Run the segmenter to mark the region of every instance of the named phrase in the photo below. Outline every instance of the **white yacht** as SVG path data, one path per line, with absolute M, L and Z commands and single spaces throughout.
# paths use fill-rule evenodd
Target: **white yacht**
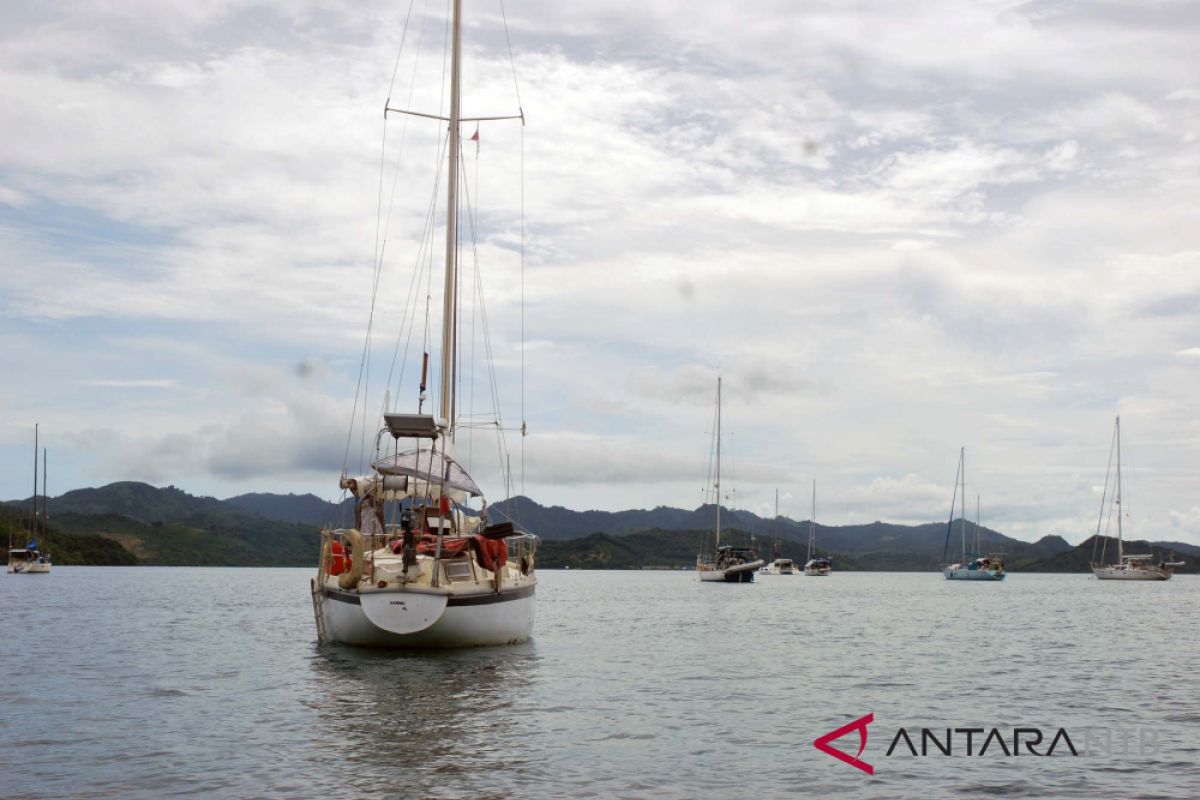
M 455 455 L 454 444 L 461 420 L 471 420 L 456 404 L 456 380 L 463 380 L 459 367 L 459 228 L 460 126 L 465 121 L 460 109 L 461 39 L 461 0 L 453 0 L 450 30 L 450 102 L 446 118 L 386 106 L 386 112 L 436 118 L 447 124 L 444 143 L 448 163 L 442 176 L 447 196 L 438 416 L 422 412 L 430 360 L 428 350 L 423 354 L 416 414 L 385 411 L 375 442 L 375 456 L 366 475 L 343 474 L 339 485 L 355 498 L 354 527 L 323 530 L 321 560 L 311 586 L 318 635 L 321 641 L 363 646 L 410 648 L 498 645 L 526 641 L 534 627 L 536 579 L 534 565 L 537 537 L 517 531 L 511 522 L 492 518 L 482 492 Z M 497 419 L 493 427 L 502 438 L 504 432 Z M 523 114 L 502 119 L 523 119 Z
M 765 560 L 759 558 L 752 547 L 721 544 L 721 506 L 723 497 L 721 491 L 721 377 L 717 378 L 716 424 L 714 433 L 715 441 L 715 477 L 711 487 L 716 509 L 716 518 L 714 532 L 714 550 L 708 551 L 703 549 L 697 558 L 697 571 L 702 582 L 748 583 L 754 581 L 756 571 L 765 565 Z
M 815 545 L 816 490 L 816 483 L 814 478 L 812 489 L 812 507 L 808 545 L 808 549 L 804 571 L 805 576 L 829 576 L 832 571 L 832 561 L 827 557 L 814 555 Z
M 1093 556 L 1091 568 L 1096 578 L 1102 580 L 1148 581 L 1165 581 L 1171 579 L 1175 567 L 1182 566 L 1183 562 L 1159 560 L 1152 554 L 1125 554 L 1123 544 L 1123 526 L 1120 420 L 1118 415 L 1114 427 L 1113 442 L 1110 448 L 1109 470 L 1106 477 L 1096 535 L 1093 540 Z M 1101 537 L 1101 527 L 1104 521 L 1106 509 L 1110 518 L 1115 515 L 1117 524 L 1117 562 L 1110 564 L 1105 564 L 1108 535 Z M 1114 490 L 1111 495 L 1108 493 L 1114 447 L 1116 459 L 1116 478 Z M 1096 552 L 1097 545 L 1103 539 L 1103 543 L 1098 560 Z M 1111 498 L 1111 509 L 1107 504 Z
M 760 572 L 765 574 L 780 575 L 791 575 L 796 574 L 796 569 L 794 561 L 790 558 L 780 557 L 772 560 L 772 562 L 760 568 Z
M 47 548 L 48 532 L 47 528 L 48 514 L 46 503 L 48 499 L 45 488 L 46 466 L 46 450 L 42 449 L 43 503 L 41 513 L 38 508 L 38 426 L 35 424 L 34 463 L 34 486 L 29 533 L 30 537 L 26 547 L 15 547 L 10 537 L 7 570 L 7 574 L 45 574 L 51 572 L 52 562 L 51 555 L 39 547 L 39 529 L 42 539 L 42 546 Z
M 980 554 L 979 525 L 976 524 L 975 552 L 968 552 L 967 544 L 965 500 L 965 447 L 960 449 L 960 456 L 955 482 L 955 486 L 943 555 L 943 564 L 946 560 L 953 524 L 953 516 L 960 492 L 960 481 L 962 499 L 960 529 L 962 548 L 960 562 L 945 565 L 942 571 L 946 580 L 973 581 L 1002 581 L 1005 577 L 1005 555 L 1001 553 Z
M 791 575 L 796 574 L 796 567 L 794 561 L 781 555 L 781 541 L 777 531 L 777 527 L 779 519 L 779 504 L 778 489 L 775 491 L 775 514 L 772 523 L 772 558 L 771 562 L 759 568 L 760 574 L 775 575 Z

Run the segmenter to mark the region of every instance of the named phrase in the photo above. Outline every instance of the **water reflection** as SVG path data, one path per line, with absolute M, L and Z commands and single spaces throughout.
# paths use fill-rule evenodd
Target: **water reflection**
M 316 647 L 311 663 L 320 694 L 314 705 L 318 712 L 319 742 L 336 747 L 341 787 L 362 794 L 394 793 L 424 796 L 503 796 L 502 783 L 529 768 L 523 751 L 513 749 L 514 729 L 530 711 L 529 695 L 537 680 L 539 659 L 534 641 L 512 646 L 424 652 L 381 651 L 332 645 Z

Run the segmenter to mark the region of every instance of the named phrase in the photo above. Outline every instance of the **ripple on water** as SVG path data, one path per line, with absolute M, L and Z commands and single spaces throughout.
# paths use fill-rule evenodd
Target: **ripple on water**
M 1166 592 L 1113 594 L 1079 576 L 1035 576 L 969 593 L 932 575 L 839 574 L 821 584 L 775 578 L 742 587 L 701 584 L 684 572 L 549 572 L 542 575 L 535 639 L 522 645 L 459 652 L 402 654 L 315 646 L 306 570 L 62 569 L 35 603 L 44 626 L 69 633 L 35 641 L 32 630 L 0 616 L 0 670 L 21 680 L 0 688 L 0 747 L 14 761 L 51 754 L 54 765 L 5 797 L 151 798 L 184 793 L 205 797 L 632 797 L 643 798 L 849 796 L 876 798 L 947 796 L 1082 797 L 1127 796 L 1130 777 L 1150 775 L 1146 796 L 1192 799 L 1200 774 L 1194 754 L 1200 716 L 1182 698 L 1200 697 L 1200 678 L 1190 664 L 1190 644 L 1200 636 L 1200 580 L 1181 575 Z M 1161 731 L 1153 756 L 1030 759 L 888 758 L 883 753 L 895 727 L 968 725 L 1053 727 Z M 869 712 L 876 714 L 864 757 L 877 767 L 872 779 L 814 750 L 814 738 Z M 1116 596 L 1122 620 L 1138 620 L 1139 651 L 1115 651 L 1102 631 L 1118 632 Z M 29 601 L 18 581 L 0 581 L 0 604 L 9 609 Z M 48 696 L 57 714 L 44 713 Z

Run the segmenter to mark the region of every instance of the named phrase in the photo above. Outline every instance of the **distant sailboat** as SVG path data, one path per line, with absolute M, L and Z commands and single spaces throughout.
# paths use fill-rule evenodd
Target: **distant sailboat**
M 697 569 L 700 579 L 705 582 L 750 583 L 754 581 L 755 572 L 766 563 L 758 557 L 753 548 L 721 544 L 721 413 L 721 377 L 717 378 L 717 387 L 715 441 L 715 479 L 712 485 L 716 509 L 714 550 L 710 552 L 702 551 L 697 558 Z
M 1098 580 L 1165 581 L 1172 577 L 1174 567 L 1181 566 L 1183 562 L 1155 561 L 1154 554 L 1125 554 L 1123 547 L 1123 507 L 1121 460 L 1120 419 L 1118 415 L 1115 424 L 1112 445 L 1110 449 L 1109 472 L 1106 477 L 1096 535 L 1093 541 L 1093 557 L 1091 569 Z M 1104 536 L 1104 543 L 1098 561 L 1096 557 L 1096 547 L 1101 538 L 1101 530 L 1107 505 L 1109 480 L 1112 467 L 1112 452 L 1115 447 L 1116 458 L 1116 477 L 1115 490 L 1111 496 L 1112 508 L 1111 512 L 1116 514 L 1118 534 L 1118 556 L 1116 564 L 1104 564 L 1108 537 Z
M 777 528 L 779 517 L 778 503 L 779 499 L 778 488 L 775 492 L 775 512 L 772 524 L 772 562 L 760 568 L 759 572 L 764 574 L 785 575 L 796 574 L 795 565 L 792 559 L 781 556 L 781 543 Z
M 967 548 L 965 499 L 965 447 L 960 449 L 960 456 L 955 482 L 955 487 L 947 530 L 942 563 L 946 562 L 950 537 L 953 525 L 953 516 L 959 496 L 960 483 L 962 500 L 961 512 L 961 531 L 962 553 L 960 563 L 946 564 L 943 569 L 944 577 L 948 580 L 999 581 L 1006 577 L 1004 553 L 981 554 L 977 531 L 975 553 L 968 553 Z
M 815 548 L 816 487 L 816 483 L 814 478 L 812 489 L 812 510 L 811 514 L 807 558 L 803 573 L 807 576 L 827 576 L 831 574 L 832 564 L 830 559 L 826 557 L 813 555 Z
M 47 537 L 46 524 L 49 520 L 45 502 L 48 498 L 46 491 L 46 450 L 42 448 L 42 460 L 41 467 L 43 474 L 42 486 L 43 502 L 41 518 L 39 523 L 38 498 L 38 427 L 35 423 L 34 470 L 34 486 L 30 527 L 30 536 L 28 544 L 24 548 L 13 547 L 10 535 L 9 559 L 7 569 L 8 574 L 45 574 L 50 572 L 52 565 L 50 553 L 40 550 L 38 538 L 40 525 L 42 536 L 42 546 L 47 546 Z

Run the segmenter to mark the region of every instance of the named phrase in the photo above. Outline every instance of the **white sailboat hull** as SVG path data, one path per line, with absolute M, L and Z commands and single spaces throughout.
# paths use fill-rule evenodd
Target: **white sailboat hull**
M 52 565 L 49 563 L 36 563 L 10 564 L 7 571 L 10 574 L 44 574 L 49 573 Z
M 513 644 L 527 640 L 532 633 L 535 611 L 535 582 L 501 591 L 460 595 L 397 589 L 361 593 L 325 587 L 317 609 L 328 641 L 355 646 L 393 648 L 445 648 Z M 381 607 L 389 605 L 401 607 L 405 604 L 419 608 L 416 618 L 390 620 L 379 613 Z
M 700 580 L 706 582 L 722 582 L 735 583 L 754 582 L 757 570 L 764 565 L 765 561 L 760 559 L 755 561 L 725 568 L 699 569 Z
M 831 569 L 827 568 L 805 568 L 804 573 L 807 576 L 827 576 L 831 574 Z
M 1115 566 L 1093 567 L 1093 572 L 1096 578 L 1100 580 L 1149 581 L 1166 581 L 1172 577 L 1173 572 L 1169 569 L 1156 567 L 1134 567 L 1128 568 Z
M 999 572 L 995 570 L 976 569 L 972 570 L 958 565 L 944 567 L 943 571 L 944 577 L 948 580 L 989 581 L 1003 581 L 1007 573 Z

